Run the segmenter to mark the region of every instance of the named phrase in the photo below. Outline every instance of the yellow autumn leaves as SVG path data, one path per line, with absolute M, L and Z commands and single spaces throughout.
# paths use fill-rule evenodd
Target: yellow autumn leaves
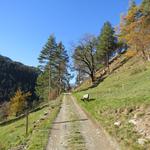
M 27 100 L 31 95 L 31 93 L 29 92 L 25 93 L 23 92 L 19 89 L 18 89 L 15 94 L 14 97 L 11 98 L 10 103 L 10 115 L 16 115 L 17 116 L 21 114 L 27 107 Z

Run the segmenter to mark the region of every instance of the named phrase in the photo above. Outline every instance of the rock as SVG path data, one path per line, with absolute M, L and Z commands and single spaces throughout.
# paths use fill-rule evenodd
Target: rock
M 118 121 L 113 124 L 118 127 L 121 125 L 121 121 Z
M 136 107 L 136 111 L 137 110 L 141 107 L 137 105 Z
M 129 108 L 129 113 L 133 112 L 134 110 L 134 108 Z
M 45 120 L 46 117 L 44 116 L 40 118 L 41 121 Z
M 128 121 L 130 124 L 136 125 L 137 124 L 136 120 L 132 119 Z
M 88 99 L 89 98 L 89 94 L 85 94 L 83 97 L 84 99 Z
M 144 134 L 144 130 L 142 129 L 139 130 L 137 129 L 138 132 L 143 135 Z
M 36 123 L 40 123 L 40 120 L 37 120 Z
M 127 115 L 129 114 L 129 112 L 127 108 L 124 110 L 124 114 Z
M 136 114 L 135 113 L 133 118 L 136 119 L 137 119 L 138 115 Z
M 124 110 L 123 108 L 119 108 L 117 111 L 118 114 L 122 113 Z
M 146 143 L 144 142 L 148 142 L 146 141 L 148 140 L 142 138 L 138 139 L 138 143 L 141 145 L 144 145 Z
M 48 114 L 48 112 L 44 112 L 44 116 L 47 116 Z
M 146 139 L 150 140 L 150 135 L 148 135 L 147 134 Z
M 89 94 L 85 94 L 84 96 L 83 94 L 82 100 L 89 100 Z
M 37 122 L 35 121 L 32 123 L 35 124 Z
M 147 112 L 146 115 L 150 115 L 150 112 Z

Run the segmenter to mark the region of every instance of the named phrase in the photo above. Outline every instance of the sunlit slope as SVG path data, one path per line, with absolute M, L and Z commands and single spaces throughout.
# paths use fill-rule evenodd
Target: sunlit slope
M 128 147 L 128 149 L 141 149 L 150 147 L 150 143 L 147 139 L 143 146 L 137 143 L 139 138 L 146 138 L 146 137 L 135 131 L 135 126 L 127 122 L 136 115 L 139 117 L 134 120 L 143 119 L 144 122 L 144 117 L 148 111 L 150 107 L 150 62 L 143 62 L 140 57 L 133 57 L 125 63 L 119 67 L 100 83 L 97 87 L 84 91 L 76 93 L 75 94 L 78 99 L 80 104 L 97 120 L 103 125 L 105 129 L 113 135 L 121 143 L 122 147 Z M 88 102 L 83 102 L 79 99 L 86 93 L 89 93 L 91 98 L 96 99 Z M 114 123 L 118 121 L 122 124 L 116 128 Z M 83 84 L 82 83 L 82 88 L 84 89 Z M 115 61 L 114 63 L 111 65 L 115 65 Z
M 49 131 L 52 122 L 55 118 L 58 112 L 60 104 L 60 101 L 55 101 L 48 107 L 42 108 L 42 109 L 32 113 L 29 116 L 29 131 L 27 137 L 26 134 L 26 118 L 21 119 L 12 123 L 2 126 L 1 124 L 0 129 L 0 148 L 1 150 L 16 149 L 21 149 L 25 148 L 29 150 L 42 149 L 44 149 L 47 143 Z

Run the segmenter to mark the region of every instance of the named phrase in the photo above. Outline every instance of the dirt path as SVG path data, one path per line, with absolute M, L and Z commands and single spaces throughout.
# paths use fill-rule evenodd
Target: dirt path
M 71 94 L 65 94 L 63 100 L 61 109 L 53 125 L 49 139 L 48 145 L 47 146 L 47 150 L 117 150 L 119 149 L 116 143 L 112 142 L 112 140 L 104 133 L 102 129 L 96 127 L 96 126 L 86 115 L 81 109 Z

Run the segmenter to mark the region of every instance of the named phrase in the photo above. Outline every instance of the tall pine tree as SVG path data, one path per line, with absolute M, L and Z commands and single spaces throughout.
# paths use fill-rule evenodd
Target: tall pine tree
M 112 51 L 114 51 L 114 50 L 116 46 L 116 40 L 114 34 L 114 29 L 110 23 L 111 22 L 105 22 L 100 34 L 98 38 L 97 54 L 99 59 L 104 58 L 106 66 L 108 67 L 108 72 L 109 70 L 109 58 Z
M 52 35 L 51 35 L 48 40 L 48 41 L 42 50 L 40 55 L 39 58 L 40 67 L 42 71 L 42 73 L 39 77 L 37 81 L 37 85 L 36 89 L 37 93 L 41 99 L 46 99 L 47 96 L 48 98 L 49 99 L 54 98 L 54 92 L 56 97 L 58 95 L 67 88 L 69 82 L 69 78 L 68 67 L 69 58 L 66 51 L 64 46 L 61 42 L 57 44 L 57 43 L 54 36 Z
M 47 82 L 49 83 L 48 90 L 48 94 L 49 92 L 48 98 L 50 98 L 50 93 L 52 86 L 52 71 L 54 67 L 53 67 L 55 64 L 55 59 L 57 47 L 57 44 L 54 36 L 52 35 L 51 35 L 48 40 L 48 41 L 43 48 L 40 55 L 38 59 L 39 59 L 39 63 L 41 64 L 40 67 L 43 71 L 47 71 L 47 69 L 49 73 L 48 77 L 49 81 Z

